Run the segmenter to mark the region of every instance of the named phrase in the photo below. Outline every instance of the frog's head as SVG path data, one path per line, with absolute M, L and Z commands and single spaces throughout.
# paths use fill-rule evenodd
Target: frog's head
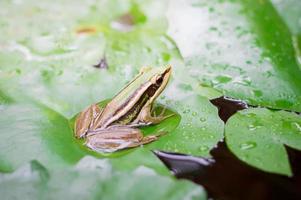
M 148 90 L 152 100 L 154 100 L 157 96 L 161 95 L 160 94 L 165 88 L 168 82 L 171 75 L 171 68 L 172 68 L 169 64 L 168 66 L 155 68 L 152 68 L 150 74 L 151 72 L 149 79 L 150 84 Z
M 156 71 L 150 81 L 154 84 L 160 88 L 163 87 L 162 89 L 164 89 L 168 82 L 171 74 L 171 66 L 169 65 L 165 67 L 163 67 L 155 68 L 155 72 Z

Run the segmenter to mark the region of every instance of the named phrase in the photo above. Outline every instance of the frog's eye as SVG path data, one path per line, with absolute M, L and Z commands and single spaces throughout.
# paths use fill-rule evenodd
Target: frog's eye
M 162 76 L 158 76 L 160 77 L 157 77 L 156 82 L 156 84 L 160 85 L 163 81 L 163 80 Z

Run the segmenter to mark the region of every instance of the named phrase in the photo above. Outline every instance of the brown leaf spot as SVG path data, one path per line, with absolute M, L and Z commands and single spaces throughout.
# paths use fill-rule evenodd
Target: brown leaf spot
M 82 28 L 78 28 L 76 31 L 77 34 L 92 34 L 96 32 L 97 31 L 95 27 L 80 27 Z

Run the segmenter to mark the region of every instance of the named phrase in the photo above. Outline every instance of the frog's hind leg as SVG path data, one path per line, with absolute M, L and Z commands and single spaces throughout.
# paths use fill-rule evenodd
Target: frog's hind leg
M 84 137 L 91 128 L 95 122 L 96 118 L 101 114 L 102 110 L 97 104 L 93 104 L 84 110 L 77 116 L 74 127 L 75 132 L 75 136 L 78 138 Z
M 86 146 L 95 151 L 105 153 L 110 153 L 127 148 L 131 148 L 143 145 L 152 142 L 156 140 L 161 136 L 165 134 L 165 132 L 161 132 L 157 134 L 144 137 L 142 133 L 139 129 L 126 126 L 115 126 L 108 129 L 100 129 L 92 131 L 87 134 L 87 139 L 85 143 Z
M 140 130 L 138 129 L 126 126 L 115 126 L 105 129 L 98 129 L 90 131 L 87 134 L 87 138 L 85 142 L 85 145 L 91 149 L 98 152 L 107 153 L 115 152 L 115 151 L 131 147 L 133 142 L 134 143 L 139 143 L 143 138 L 143 136 Z
M 166 132 L 159 132 L 158 134 L 150 135 L 144 137 L 138 142 L 134 142 L 130 145 L 128 146 L 129 148 L 132 147 L 130 148 L 134 147 L 139 146 L 150 143 L 157 140 L 160 137 L 166 134 Z

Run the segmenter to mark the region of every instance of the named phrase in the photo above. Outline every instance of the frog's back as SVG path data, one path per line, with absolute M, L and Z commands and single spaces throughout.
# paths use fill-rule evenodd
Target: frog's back
M 118 123 L 118 119 L 122 119 L 122 124 L 126 124 L 130 122 L 132 118 L 135 118 L 139 113 L 136 109 L 134 114 L 129 115 L 127 119 L 123 116 L 126 115 L 135 105 L 142 98 L 140 98 L 152 83 L 149 80 L 163 68 L 146 68 L 138 75 L 119 92 L 105 107 L 102 113 L 97 120 L 97 121 L 93 127 L 95 128 L 105 128 L 114 123 Z M 145 101 L 141 101 L 139 105 L 139 110 L 142 108 Z

